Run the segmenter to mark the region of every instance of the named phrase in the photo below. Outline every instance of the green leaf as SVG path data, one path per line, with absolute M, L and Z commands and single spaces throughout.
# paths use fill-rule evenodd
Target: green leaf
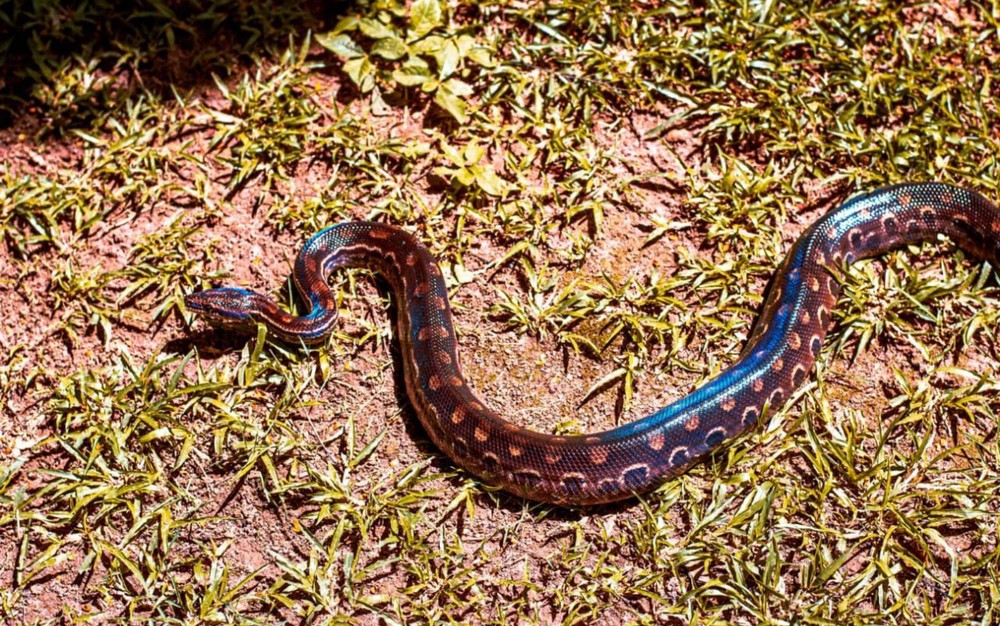
M 448 40 L 441 36 L 437 35 L 431 35 L 411 44 L 410 48 L 413 54 L 428 55 L 437 56 L 444 47 Z
M 378 40 L 371 46 L 371 54 L 376 55 L 388 60 L 396 60 L 406 56 L 409 52 L 408 48 L 402 40 L 394 36 Z
M 477 163 L 485 156 L 486 150 L 481 145 L 469 142 L 463 151 L 464 164 L 471 165 Z
M 454 179 L 464 187 L 467 187 L 475 181 L 475 175 L 470 169 L 462 168 L 456 171 Z
M 360 19 L 358 24 L 363 34 L 369 38 L 377 40 L 397 36 L 396 32 L 380 21 L 368 18 Z
M 356 15 L 352 15 L 341 19 L 340 19 L 332 31 L 330 31 L 329 35 L 337 35 L 344 32 L 357 30 L 360 22 L 360 17 Z
M 374 70 L 373 66 L 367 57 L 351 59 L 343 63 L 343 69 L 361 92 L 366 93 L 374 87 L 375 81 Z
M 442 88 L 446 89 L 453 94 L 460 97 L 465 97 L 473 94 L 473 88 L 466 83 L 458 79 L 453 78 L 447 80 L 442 84 Z
M 497 175 L 491 166 L 476 166 L 471 169 L 475 176 L 476 183 L 483 191 L 492 196 L 498 197 L 503 195 L 505 190 L 503 181 Z
M 425 93 L 434 93 L 439 87 L 441 83 L 436 78 L 432 78 L 421 85 L 421 90 Z
M 435 95 L 434 101 L 460 123 L 464 123 L 468 122 L 467 106 L 460 94 L 456 94 L 449 86 L 450 80 L 440 85 Z
M 438 26 L 442 24 L 442 12 L 441 7 L 437 0 L 414 0 L 410 13 L 410 34 L 412 39 L 418 39 L 422 37 Z
M 443 48 L 436 56 L 439 67 L 439 76 L 442 80 L 453 74 L 460 64 L 462 57 L 458 46 L 454 41 L 448 40 L 445 44 Z
M 350 36 L 342 34 L 334 36 L 328 34 L 318 34 L 316 37 L 317 42 L 326 49 L 345 59 L 354 59 L 363 57 L 365 55 L 364 51 L 352 40 Z
M 404 65 L 393 72 L 392 77 L 399 84 L 403 86 L 410 87 L 422 85 L 433 78 L 427 63 L 416 57 L 411 57 Z
M 492 68 L 496 66 L 492 51 L 488 48 L 478 46 L 471 49 L 468 54 L 468 58 L 479 65 L 485 68 Z

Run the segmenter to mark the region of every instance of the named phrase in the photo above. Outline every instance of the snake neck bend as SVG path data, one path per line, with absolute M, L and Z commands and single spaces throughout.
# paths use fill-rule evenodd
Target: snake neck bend
M 755 424 L 765 412 L 779 409 L 806 379 L 821 348 L 839 292 L 839 271 L 847 263 L 944 234 L 972 254 L 996 262 L 1000 240 L 1000 210 L 977 193 L 942 184 L 900 184 L 851 199 L 810 226 L 794 245 L 776 275 L 750 338 L 738 361 L 704 386 L 646 417 L 604 432 L 577 436 L 556 436 L 524 429 L 505 420 L 476 397 L 461 373 L 447 290 L 440 269 L 426 248 L 413 235 L 392 226 L 362 222 L 342 223 L 323 230 L 310 239 L 298 257 L 294 272 L 295 284 L 314 309 L 300 319 L 260 304 L 230 303 L 196 310 L 216 317 L 239 316 L 265 322 L 284 339 L 313 341 L 326 335 L 336 315 L 335 300 L 326 283 L 329 273 L 340 267 L 361 266 L 376 269 L 389 280 L 399 306 L 398 327 L 407 392 L 422 424 L 435 444 L 461 466 L 508 491 L 531 499 L 569 505 L 588 505 L 624 499 L 652 489 L 702 455 Z M 188 300 L 200 304 L 197 293 Z

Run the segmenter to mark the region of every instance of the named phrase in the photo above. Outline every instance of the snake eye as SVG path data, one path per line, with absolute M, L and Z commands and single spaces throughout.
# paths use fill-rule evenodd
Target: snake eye
M 192 311 L 215 323 L 252 322 L 254 314 L 259 313 L 259 304 L 264 297 L 254 292 L 240 288 L 222 287 L 199 292 L 185 296 L 185 305 Z

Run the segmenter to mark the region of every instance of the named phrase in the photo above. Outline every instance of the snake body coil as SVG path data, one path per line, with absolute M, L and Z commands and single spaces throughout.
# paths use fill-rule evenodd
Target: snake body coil
M 327 284 L 327 276 L 337 268 L 362 266 L 374 269 L 389 279 L 399 307 L 398 330 L 408 395 L 426 431 L 436 445 L 461 466 L 508 491 L 535 500 L 574 505 L 602 503 L 626 498 L 653 488 L 703 454 L 753 425 L 765 410 L 778 410 L 808 375 L 822 345 L 839 292 L 838 271 L 846 263 L 945 234 L 970 253 L 995 263 L 1000 255 L 1000 210 L 979 194 L 942 183 L 900 184 L 853 198 L 811 225 L 795 244 L 778 271 L 750 339 L 737 362 L 701 388 L 644 418 L 597 434 L 558 437 L 526 429 L 507 422 L 478 399 L 462 376 L 445 280 L 430 253 L 411 233 L 379 223 L 347 222 L 330 227 L 311 237 L 298 256 L 293 274 L 296 287 L 313 308 L 307 316 L 293 318 L 265 296 L 233 287 L 213 289 L 187 296 L 187 307 L 216 323 L 241 326 L 264 322 L 272 333 L 289 342 L 315 342 L 326 338 L 338 314 L 334 296 Z

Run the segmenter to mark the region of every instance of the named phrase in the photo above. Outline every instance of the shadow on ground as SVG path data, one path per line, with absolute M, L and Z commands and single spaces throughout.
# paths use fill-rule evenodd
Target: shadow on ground
M 270 49 L 303 39 L 307 33 L 327 31 L 355 5 L 351 1 L 329 2 L 318 0 L 142 0 L 134 2 L 110 0 L 18 0 L 0 5 L 0 129 L 11 127 L 37 103 L 56 114 L 45 122 L 56 129 L 74 124 L 140 90 L 170 98 L 174 89 L 191 90 L 213 80 L 212 73 L 225 77 L 231 69 L 266 54 Z

